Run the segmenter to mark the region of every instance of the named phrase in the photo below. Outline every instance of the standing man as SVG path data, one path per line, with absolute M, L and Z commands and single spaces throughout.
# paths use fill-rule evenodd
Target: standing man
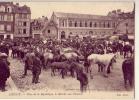
M 35 84 L 39 83 L 38 79 L 39 81 L 39 76 L 41 73 L 41 63 L 40 59 L 36 53 L 33 61 L 33 62 L 32 75 L 33 73 L 32 83 L 36 83 Z
M 7 79 L 8 77 L 9 79 L 10 73 L 9 64 L 11 64 L 7 61 L 7 57 L 9 57 L 4 53 L 0 53 L 0 90 L 2 91 L 6 91 L 5 88 L 6 83 Z
M 86 73 L 82 71 L 81 70 L 78 74 L 77 72 L 77 80 L 81 81 L 80 82 L 80 88 L 81 92 L 82 92 L 86 91 L 88 83 L 88 78 Z

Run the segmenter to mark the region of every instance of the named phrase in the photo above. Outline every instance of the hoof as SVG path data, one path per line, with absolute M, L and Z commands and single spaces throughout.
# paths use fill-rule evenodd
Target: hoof
M 1 92 L 3 92 L 8 91 L 6 89 L 2 89 Z
M 104 75 L 105 78 L 108 78 L 108 75 Z
M 41 83 L 39 82 L 35 82 L 35 84 Z
M 109 70 L 108 69 L 107 74 L 110 74 L 112 72 Z
M 90 79 L 93 79 L 93 76 L 90 76 Z

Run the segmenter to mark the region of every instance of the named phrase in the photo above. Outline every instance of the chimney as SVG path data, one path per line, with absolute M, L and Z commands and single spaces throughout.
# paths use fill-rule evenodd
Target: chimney
M 118 9 L 117 12 L 120 13 L 121 11 L 121 9 Z
M 19 6 L 19 3 L 16 3 L 16 6 Z

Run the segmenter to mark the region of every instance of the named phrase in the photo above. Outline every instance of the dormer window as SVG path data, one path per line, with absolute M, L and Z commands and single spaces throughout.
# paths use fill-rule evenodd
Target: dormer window
M 0 12 L 5 12 L 5 6 L 0 6 Z
M 10 5 L 8 8 L 7 6 L 7 12 L 12 12 L 11 9 Z

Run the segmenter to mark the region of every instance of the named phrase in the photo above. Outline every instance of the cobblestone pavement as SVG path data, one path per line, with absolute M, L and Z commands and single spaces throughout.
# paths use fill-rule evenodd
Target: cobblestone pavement
M 31 83 L 32 79 L 32 75 L 31 71 L 28 71 L 28 75 L 24 78 L 21 78 L 23 73 L 24 66 L 23 62 L 20 61 L 16 59 L 9 58 L 9 60 L 11 63 L 10 70 L 11 68 L 11 76 L 15 84 L 20 91 L 24 91 L 32 89 L 33 90 L 43 89 L 60 90 L 70 90 L 74 91 L 75 90 L 79 90 L 80 86 L 79 80 L 78 82 L 76 78 L 72 78 L 71 76 L 66 76 L 65 79 L 62 79 L 60 75 L 58 74 L 55 76 L 51 76 L 51 72 L 48 68 L 48 70 L 42 70 L 42 72 L 40 76 L 40 83 L 36 84 L 33 84 Z M 124 84 L 123 75 L 121 66 L 124 59 L 120 56 L 117 57 L 117 62 L 115 63 L 111 73 L 110 73 L 108 78 L 103 77 L 102 73 L 99 73 L 97 70 L 97 66 L 93 71 L 94 75 L 93 79 L 89 79 L 89 88 L 87 89 L 94 91 L 125 91 Z

